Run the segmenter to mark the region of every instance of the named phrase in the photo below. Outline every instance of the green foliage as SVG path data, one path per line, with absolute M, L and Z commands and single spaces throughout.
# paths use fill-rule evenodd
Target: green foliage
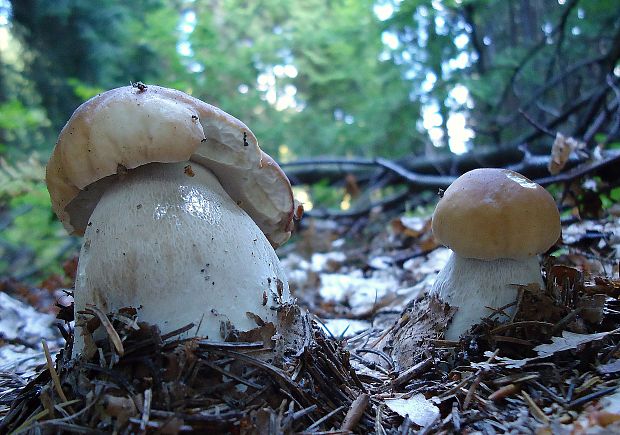
M 620 203 L 620 187 L 611 189 L 606 195 L 600 195 L 601 204 L 604 209 L 607 209 L 615 205 Z
M 56 259 L 59 252 L 59 243 L 67 237 L 61 225 L 53 219 L 53 213 L 49 205 L 49 196 L 45 183 L 36 183 L 30 191 L 12 199 L 9 203 L 10 209 L 21 211 L 14 218 L 11 227 L 3 232 L 2 238 L 7 242 L 23 251 L 32 253 L 31 261 L 35 261 L 33 265 L 38 272 L 43 274 L 58 270 L 60 265 L 51 261 Z M 50 264 L 51 268 L 39 266 Z
M 25 106 L 22 102 L 16 99 L 12 99 L 0 104 L 0 141 L 0 156 L 4 154 L 19 154 L 17 153 L 9 153 L 12 145 L 21 140 L 26 140 L 28 136 L 27 132 L 31 129 L 35 129 L 33 130 L 50 125 L 43 110 L 37 107 L 30 108 Z
M 18 162 L 14 164 L 9 164 L 5 159 L 0 159 L 0 204 L 3 204 L 18 196 L 35 190 L 37 185 L 44 185 L 45 168 L 37 155 L 33 155 L 27 160 Z
M 140 80 L 139 76 L 157 70 L 164 60 L 158 56 L 153 47 L 144 44 L 140 39 L 140 32 L 144 30 L 150 14 L 165 7 L 162 0 L 136 0 L 128 3 L 115 0 L 99 0 L 95 2 L 80 0 L 53 2 L 38 0 L 11 1 L 13 30 L 23 43 L 27 76 L 36 87 L 55 130 L 60 128 L 83 99 L 79 92 L 74 93 L 74 83 L 69 78 L 89 87 L 108 88 L 126 84 L 131 80 Z
M 337 189 L 331 186 L 328 180 L 321 180 L 311 186 L 309 194 L 314 208 L 324 208 L 339 209 L 345 192 L 343 188 Z
M 0 111 L 1 115 L 0 120 L 0 129 L 13 131 L 23 129 L 34 128 L 46 122 L 45 112 L 39 108 L 26 108 L 21 101 L 15 100 L 11 100 L 0 105 Z
M 21 156 L 26 152 L 30 151 L 31 146 L 23 146 L 23 144 L 28 144 L 32 138 L 41 138 L 41 135 L 36 133 L 50 125 L 45 112 L 42 108 L 25 106 L 23 102 L 14 98 L 0 104 L 0 156 L 4 155 L 11 156 Z
M 190 88 L 194 94 L 224 108 L 247 123 L 257 135 L 268 152 L 276 153 L 280 146 L 286 146 L 297 155 L 340 154 L 370 155 L 380 153 L 402 155 L 415 149 L 417 130 L 407 128 L 418 116 L 417 106 L 408 99 L 410 85 L 401 79 L 401 70 L 397 65 L 379 59 L 385 48 L 381 41 L 382 26 L 374 15 L 371 1 L 317 0 L 297 3 L 269 0 L 250 2 L 230 0 L 226 1 L 197 1 L 194 8 L 199 19 L 190 39 L 194 54 L 190 59 L 203 68 Z
M 0 276 L 8 274 L 24 277 L 42 278 L 51 273 L 60 271 L 59 257 L 67 244 L 76 244 L 67 237 L 60 223 L 55 219 L 50 206 L 49 197 L 44 180 L 45 172 L 44 166 L 36 155 L 29 159 L 12 165 L 0 159 Z
M 89 99 L 106 90 L 101 87 L 91 86 L 75 78 L 68 78 L 67 83 L 72 87 L 73 93 L 76 96 L 81 100 L 85 101 Z
M 178 88 L 219 106 L 243 120 L 254 130 L 267 152 L 275 154 L 284 147 L 294 155 L 382 155 L 396 157 L 430 148 L 431 141 L 421 122 L 421 112 L 433 106 L 441 117 L 437 126 L 444 136 L 433 144 L 446 146 L 451 113 L 464 113 L 470 125 L 476 127 L 478 143 L 504 144 L 522 133 L 526 120 L 512 116 L 523 103 L 523 96 L 531 94 L 574 62 L 598 55 L 609 47 L 608 33 L 617 28 L 618 6 L 613 0 L 590 2 L 533 2 L 401 0 L 310 0 L 298 3 L 281 0 L 141 0 L 129 3 L 116 0 L 46 2 L 39 0 L 13 0 L 13 31 L 23 43 L 22 56 L 25 74 L 35 88 L 56 134 L 76 106 L 99 91 L 138 80 Z M 566 77 L 563 92 L 542 93 L 545 106 L 561 108 L 598 76 L 586 73 Z M 451 94 L 458 85 L 468 88 L 469 102 L 456 104 Z M 394 10 L 385 22 L 377 18 L 373 8 L 384 5 Z M 48 150 L 55 138 L 47 132 L 45 139 Z
M 100 0 L 94 5 L 86 1 L 50 2 L 26 0 L 12 2 L 14 31 L 23 43 L 26 74 L 35 86 L 57 133 L 76 106 L 102 90 L 139 80 L 179 88 L 223 108 L 246 122 L 255 132 L 268 152 L 276 154 L 282 145 L 297 155 L 338 154 L 351 155 L 404 155 L 420 147 L 420 132 L 414 127 L 421 107 L 409 98 L 411 84 L 402 79 L 403 69 L 385 57 L 386 48 L 381 40 L 383 25 L 374 14 L 372 0 L 312 0 L 301 3 L 272 0 L 249 2 L 242 0 L 200 0 L 193 2 L 142 0 L 127 5 L 117 0 Z M 196 15 L 196 22 L 191 32 L 181 31 L 182 20 L 190 13 Z M 190 50 L 189 54 L 179 49 L 182 43 Z M 48 148 L 53 142 L 53 137 L 47 136 Z
M 620 141 L 616 142 L 608 143 L 607 148 L 612 149 L 620 149 Z
M 493 145 L 518 143 L 525 129 L 531 130 L 531 126 L 519 112 L 519 108 L 543 123 L 561 113 L 583 95 L 605 80 L 613 65 L 596 62 L 596 58 L 610 51 L 620 29 L 620 4 L 614 0 L 550 2 L 522 2 L 475 0 L 460 1 L 404 0 L 400 3 L 385 1 L 395 6 L 396 11 L 386 23 L 389 30 L 397 34 L 401 43 L 395 56 L 400 56 L 416 74 L 413 81 L 421 86 L 420 99 L 435 102 L 442 117 L 441 129 L 447 129 L 448 114 L 456 110 L 445 98 L 459 83 L 468 89 L 471 99 L 463 112 L 467 115 L 469 125 L 476 129 L 476 145 Z M 578 117 L 572 117 L 562 126 L 565 131 L 578 127 Z M 429 72 L 438 77 L 431 89 L 423 84 Z M 553 79 L 563 86 L 548 86 Z M 466 62 L 450 62 L 464 58 Z M 573 65 L 582 65 L 572 70 Z
M 620 28 L 620 7 L 616 0 L 550 2 L 466 0 L 307 0 L 299 3 L 282 0 L 95 0 L 10 0 L 12 13 L 9 26 L 0 24 L 0 156 L 11 162 L 0 165 L 0 223 L 5 222 L 1 238 L 5 268 L 12 268 L 5 258 L 24 261 L 17 245 L 24 236 L 26 251 L 56 252 L 62 231 L 46 205 L 41 173 L 34 179 L 17 162 L 28 162 L 33 151 L 47 157 L 61 128 L 80 103 L 104 90 L 138 81 L 177 88 L 213 104 L 242 119 L 255 132 L 265 150 L 277 158 L 319 155 L 398 157 L 414 153 L 446 153 L 452 115 L 461 114 L 475 133 L 475 143 L 494 145 L 515 142 L 530 126 L 518 112 L 518 108 L 545 122 L 587 93 L 595 83 L 603 83 L 614 65 L 594 62 L 565 74 L 570 66 L 608 53 Z M 317 203 L 339 206 L 345 192 L 319 184 L 310 192 Z M 620 147 L 616 139 L 597 135 L 596 140 L 610 148 Z M 431 128 L 421 119 L 428 110 L 436 115 Z M 376 8 L 391 8 L 391 14 L 378 18 Z M 453 96 L 458 88 L 467 90 L 465 99 Z M 567 117 L 567 127 L 575 127 L 576 116 Z M 544 88 L 550 80 L 557 80 L 562 86 Z
M 404 215 L 410 217 L 431 218 L 435 209 L 437 202 L 439 198 L 437 195 L 437 200 L 433 201 L 425 205 L 418 205 L 413 208 L 406 211 Z

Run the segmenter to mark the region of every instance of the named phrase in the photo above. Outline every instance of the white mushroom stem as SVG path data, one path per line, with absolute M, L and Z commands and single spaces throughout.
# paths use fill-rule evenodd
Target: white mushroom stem
M 221 340 L 221 323 L 229 321 L 237 330 L 248 330 L 257 327 L 256 321 L 245 313 L 252 312 L 267 322 L 276 322 L 276 306 L 290 299 L 285 274 L 273 249 L 262 232 L 248 215 L 229 197 L 213 174 L 199 165 L 185 162 L 170 164 L 150 164 L 105 180 L 106 190 L 93 212 L 86 230 L 79 262 L 75 293 L 75 312 L 85 309 L 86 304 L 95 304 L 106 313 L 125 307 L 137 307 L 139 319 L 158 325 L 164 334 L 193 322 L 195 326 L 190 333 L 205 336 L 212 340 Z M 74 352 L 81 353 L 84 341 L 77 329 Z
M 526 285 L 532 283 L 543 286 L 539 263 L 536 256 L 528 257 L 520 260 L 504 259 L 488 261 L 461 257 L 452 251 L 448 262 L 438 275 L 431 291 L 431 295 L 436 295 L 442 301 L 458 309 L 445 333 L 446 340 L 457 340 L 474 325 L 480 323 L 482 318 L 488 317 L 494 311 L 486 307 L 499 308 L 516 301 L 518 294 L 518 289 L 514 284 Z M 515 307 L 504 310 L 507 315 L 513 315 Z

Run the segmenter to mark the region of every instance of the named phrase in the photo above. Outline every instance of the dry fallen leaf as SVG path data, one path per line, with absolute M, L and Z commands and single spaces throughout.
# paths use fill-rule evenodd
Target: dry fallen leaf
M 604 317 L 604 308 L 605 310 L 607 296 L 604 294 L 595 294 L 591 296 L 584 295 L 577 303 L 577 308 L 581 310 L 580 317 L 593 324 L 598 324 L 602 322 Z
M 604 374 L 612 374 L 620 372 L 620 359 L 619 359 L 609 363 L 600 365 L 596 368 L 599 373 Z
M 397 368 L 402 369 L 415 365 L 419 358 L 431 344 L 433 340 L 441 339 L 457 308 L 453 308 L 434 297 L 427 297 L 421 300 L 411 303 L 394 328 L 390 345 L 393 346 L 392 354 Z
M 403 417 L 407 416 L 415 424 L 423 428 L 433 423 L 440 413 L 439 408 L 429 400 L 425 398 L 423 394 L 417 394 L 408 399 L 389 399 L 385 400 L 386 406 L 398 414 Z
M 538 358 L 534 358 L 514 359 L 497 355 L 495 358 L 496 361 L 505 367 L 509 369 L 521 369 L 531 362 L 535 362 L 541 360 Z M 493 355 L 493 352 L 488 351 L 484 352 L 484 356 L 489 357 Z
M 402 216 L 392 220 L 391 225 L 392 231 L 396 234 L 411 237 L 418 237 L 423 234 L 430 232 L 431 225 L 431 221 L 430 217 L 420 217 Z
M 585 147 L 584 143 L 571 137 L 566 137 L 558 132 L 552 147 L 551 158 L 548 167 L 549 172 L 554 175 L 560 172 L 566 164 L 571 154 L 574 150 L 581 149 Z
M 552 344 L 543 344 L 536 347 L 534 349 L 538 354 L 539 357 L 547 357 L 559 352 L 576 349 L 578 346 L 603 339 L 609 335 L 620 332 L 620 328 L 616 330 L 592 334 L 578 334 L 563 330 L 562 337 L 552 337 Z

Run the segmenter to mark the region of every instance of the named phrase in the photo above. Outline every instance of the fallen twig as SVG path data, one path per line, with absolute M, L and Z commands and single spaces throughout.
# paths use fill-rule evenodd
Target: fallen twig
M 351 405 L 347 413 L 341 426 L 341 431 L 352 431 L 359 421 L 364 413 L 370 401 L 370 395 L 366 393 L 363 393 L 354 400 Z

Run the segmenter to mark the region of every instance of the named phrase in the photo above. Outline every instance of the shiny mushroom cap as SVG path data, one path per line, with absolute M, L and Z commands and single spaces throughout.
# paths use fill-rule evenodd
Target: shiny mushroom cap
M 294 204 L 290 182 L 276 162 L 259 148 L 256 137 L 246 125 L 226 112 L 182 92 L 157 86 L 127 86 L 104 92 L 83 103 L 74 113 L 61 132 L 47 167 L 46 181 L 52 202 L 53 209 L 69 232 L 82 235 L 90 217 L 102 194 L 102 189 L 96 188 L 96 182 L 117 174 L 122 175 L 124 171 L 155 162 L 164 163 L 191 161 L 201 165 L 213 172 L 230 197 L 253 219 L 275 248 L 288 240 L 292 227 Z
M 504 169 L 482 168 L 467 172 L 452 183 L 444 193 L 435 210 L 432 223 L 433 233 L 436 239 L 462 257 L 485 260 L 506 259 L 520 259 L 544 252 L 557 241 L 561 233 L 560 216 L 552 196 L 542 187 L 516 172 Z

